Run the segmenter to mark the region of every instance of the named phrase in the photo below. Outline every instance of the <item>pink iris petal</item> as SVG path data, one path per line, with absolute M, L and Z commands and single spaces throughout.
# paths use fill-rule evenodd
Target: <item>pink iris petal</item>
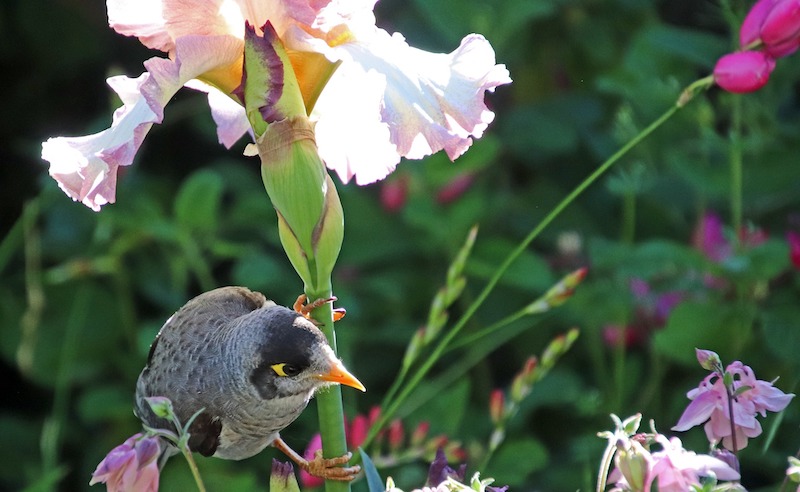
M 178 89 L 191 79 L 216 66 L 223 66 L 231 63 L 239 57 L 241 40 L 228 36 L 208 37 L 187 37 L 176 42 L 176 59 L 153 58 L 145 62 L 145 66 L 149 71 L 134 79 L 122 76 L 109 78 L 108 83 L 118 94 L 124 105 L 114 112 L 111 128 L 96 134 L 82 137 L 59 137 L 50 139 L 42 145 L 42 158 L 50 162 L 50 174 L 54 177 L 66 194 L 96 211 L 103 205 L 115 202 L 116 178 L 118 167 L 130 165 L 144 138 L 154 123 L 162 123 L 164 107 Z
M 148 48 L 160 50 L 165 52 L 170 51 L 174 48 L 173 40 L 166 28 L 166 22 L 163 16 L 163 9 L 162 0 L 107 0 L 107 9 L 109 26 L 122 35 L 135 36 Z
M 746 93 L 756 91 L 766 84 L 775 65 L 774 59 L 763 52 L 757 51 L 734 52 L 726 55 L 719 59 L 714 69 L 714 80 L 721 87 L 727 91 L 734 93 Z
M 174 51 L 174 42 L 180 37 L 190 35 L 203 35 L 207 36 L 229 34 L 243 39 L 245 19 L 255 26 L 262 26 L 269 19 L 280 36 L 287 27 L 297 22 L 304 25 L 311 25 L 320 10 L 329 3 L 329 0 L 207 0 L 196 2 L 181 0 L 107 0 L 109 25 L 120 34 L 137 37 L 145 46 L 167 52 Z
M 217 134 L 219 142 L 227 148 L 231 148 L 241 137 L 247 133 L 252 133 L 252 129 L 246 115 L 244 107 L 232 98 L 216 88 L 199 80 L 195 79 L 186 83 L 185 87 L 191 88 L 208 94 L 208 102 L 211 109 L 213 119 L 217 126 Z

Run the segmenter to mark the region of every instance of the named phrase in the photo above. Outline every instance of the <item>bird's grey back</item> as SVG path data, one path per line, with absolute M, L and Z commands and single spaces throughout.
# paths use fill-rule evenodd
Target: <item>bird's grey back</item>
M 236 320 L 257 310 L 269 308 L 276 305 L 261 294 L 242 287 L 224 287 L 201 294 L 190 301 L 172 316 L 161 329 L 151 347 L 147 363 L 137 382 L 136 401 L 136 414 L 146 424 L 152 427 L 163 426 L 166 422 L 156 417 L 142 397 L 171 395 L 177 416 L 183 424 L 198 410 L 204 407 L 213 415 L 215 411 L 231 403 L 223 395 L 230 395 L 243 381 L 230 371 L 219 370 L 219 361 L 224 360 L 226 341 L 236 325 Z M 220 400 L 209 399 L 209 395 L 220 395 Z

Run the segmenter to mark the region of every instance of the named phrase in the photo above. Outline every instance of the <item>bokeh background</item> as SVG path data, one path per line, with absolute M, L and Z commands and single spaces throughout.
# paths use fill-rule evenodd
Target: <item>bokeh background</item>
M 576 344 L 530 394 L 509 426 L 509 438 L 481 472 L 519 491 L 592 490 L 604 443 L 595 433 L 611 427 L 610 412 L 624 417 L 640 411 L 666 433 L 688 403 L 684 395 L 705 375 L 693 359 L 696 346 L 718 351 L 725 361 L 741 359 L 786 392 L 797 391 L 800 362 L 800 266 L 791 262 L 787 233 L 800 231 L 800 54 L 779 61 L 770 83 L 758 93 L 736 97 L 714 88 L 687 106 L 579 198 L 524 252 L 466 328 L 476 332 L 533 300 L 568 271 L 588 265 L 589 275 L 570 302 L 544 316 L 526 318 L 509 327 L 515 335 L 471 365 L 468 373 L 439 392 L 436 378 L 464 355 L 457 350 L 445 357 L 401 411 L 406 435 L 421 422 L 430 422 L 430 436 L 446 435 L 464 451 L 470 475 L 492 432 L 488 403 L 492 389 L 507 387 L 528 356 L 540 353 L 549 340 L 575 326 L 582 332 Z M 151 131 L 132 166 L 121 173 L 116 202 L 97 214 L 66 197 L 48 175 L 39 144 L 52 135 L 86 135 L 106 128 L 118 103 L 104 81 L 111 74 L 141 74 L 143 61 L 157 54 L 107 28 L 104 3 L 98 0 L 3 0 L 0 4 L 0 235 L 0 376 L 6 389 L 0 401 L 0 490 L 87 490 L 91 472 L 107 451 L 138 430 L 130 402 L 152 338 L 165 319 L 192 296 L 220 285 L 243 284 L 289 306 L 303 288 L 279 246 L 275 215 L 260 182 L 257 161 L 241 156 L 245 141 L 228 151 L 218 144 L 204 95 L 183 89 L 168 106 L 164 123 Z M 440 154 L 420 162 L 403 162 L 385 182 L 365 187 L 338 183 L 346 218 L 346 238 L 334 277 L 334 291 L 349 314 L 337 325 L 342 358 L 370 390 L 365 394 L 344 390 L 347 414 L 365 413 L 378 404 L 397 373 L 407 343 L 427 318 L 429 306 L 470 226 L 479 225 L 478 240 L 466 266 L 467 288 L 449 311 L 453 321 L 469 306 L 506 255 L 588 173 L 671 105 L 685 85 L 709 73 L 718 57 L 735 46 L 736 26 L 752 2 L 736 0 L 381 0 L 375 8 L 379 27 L 402 32 L 413 46 L 449 53 L 468 32 L 484 33 L 515 81 L 487 97 L 497 116 L 486 135 L 453 164 Z M 790 456 L 800 448 L 800 403 L 794 401 L 782 415 L 764 419 L 765 432 L 740 454 L 745 485 L 752 490 L 777 490 Z M 238 463 L 201 459 L 199 464 L 210 490 L 266 490 L 272 449 Z M 372 452 L 396 464 L 379 470 L 405 488 L 421 485 L 429 455 L 404 460 L 385 446 Z M 283 436 L 301 451 L 316 430 L 314 404 Z M 163 473 L 163 490 L 192 490 L 187 468 L 176 458 Z M 704 453 L 709 446 L 700 427 L 680 435 L 688 448 Z M 731 161 L 743 157 L 742 197 L 731 191 Z M 709 212 L 719 219 L 717 239 L 696 232 Z M 732 230 L 732 203 L 741 203 L 745 221 L 741 235 Z

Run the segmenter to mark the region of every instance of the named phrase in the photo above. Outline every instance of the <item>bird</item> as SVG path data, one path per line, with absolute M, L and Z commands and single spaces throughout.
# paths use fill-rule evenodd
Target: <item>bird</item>
M 208 291 L 190 300 L 166 321 L 151 345 L 146 364 L 137 379 L 134 412 L 147 428 L 177 430 L 171 421 L 156 416 L 147 402 L 148 397 L 165 397 L 171 400 L 177 420 L 184 423 L 197 413 L 189 428 L 189 449 L 202 455 L 234 460 L 249 458 L 271 445 L 279 449 L 307 472 L 325 479 L 348 481 L 354 479 L 361 469 L 357 466 L 345 466 L 352 454 L 326 459 L 319 454 L 312 460 L 305 460 L 281 439 L 280 432 L 299 416 L 317 391 L 332 384 L 343 384 L 365 392 L 363 384 L 347 370 L 331 348 L 325 336 L 307 314 L 314 308 L 335 298 L 320 300 L 304 306 L 305 296 L 300 296 L 292 309 L 277 304 L 260 293 L 241 286 L 227 286 Z M 172 445 L 171 454 L 178 452 Z

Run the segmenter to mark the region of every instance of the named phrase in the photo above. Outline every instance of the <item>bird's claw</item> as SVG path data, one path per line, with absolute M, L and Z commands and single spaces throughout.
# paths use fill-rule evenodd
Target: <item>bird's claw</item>
M 342 456 L 331 458 L 323 458 L 322 454 L 322 450 L 317 450 L 314 459 L 300 464 L 301 468 L 311 475 L 327 480 L 344 481 L 352 481 L 360 473 L 361 469 L 359 465 L 344 467 L 340 466 L 347 464 L 352 457 L 352 453 L 349 452 Z
M 327 303 L 333 303 L 338 299 L 334 296 L 327 298 L 320 298 L 310 303 L 306 304 L 307 298 L 306 294 L 301 294 L 295 302 L 293 306 L 294 310 L 308 319 L 313 322 L 315 321 L 311 317 L 311 312 L 315 309 Z M 344 308 L 335 308 L 333 311 L 333 320 L 337 321 L 341 319 L 345 316 L 346 312 Z

